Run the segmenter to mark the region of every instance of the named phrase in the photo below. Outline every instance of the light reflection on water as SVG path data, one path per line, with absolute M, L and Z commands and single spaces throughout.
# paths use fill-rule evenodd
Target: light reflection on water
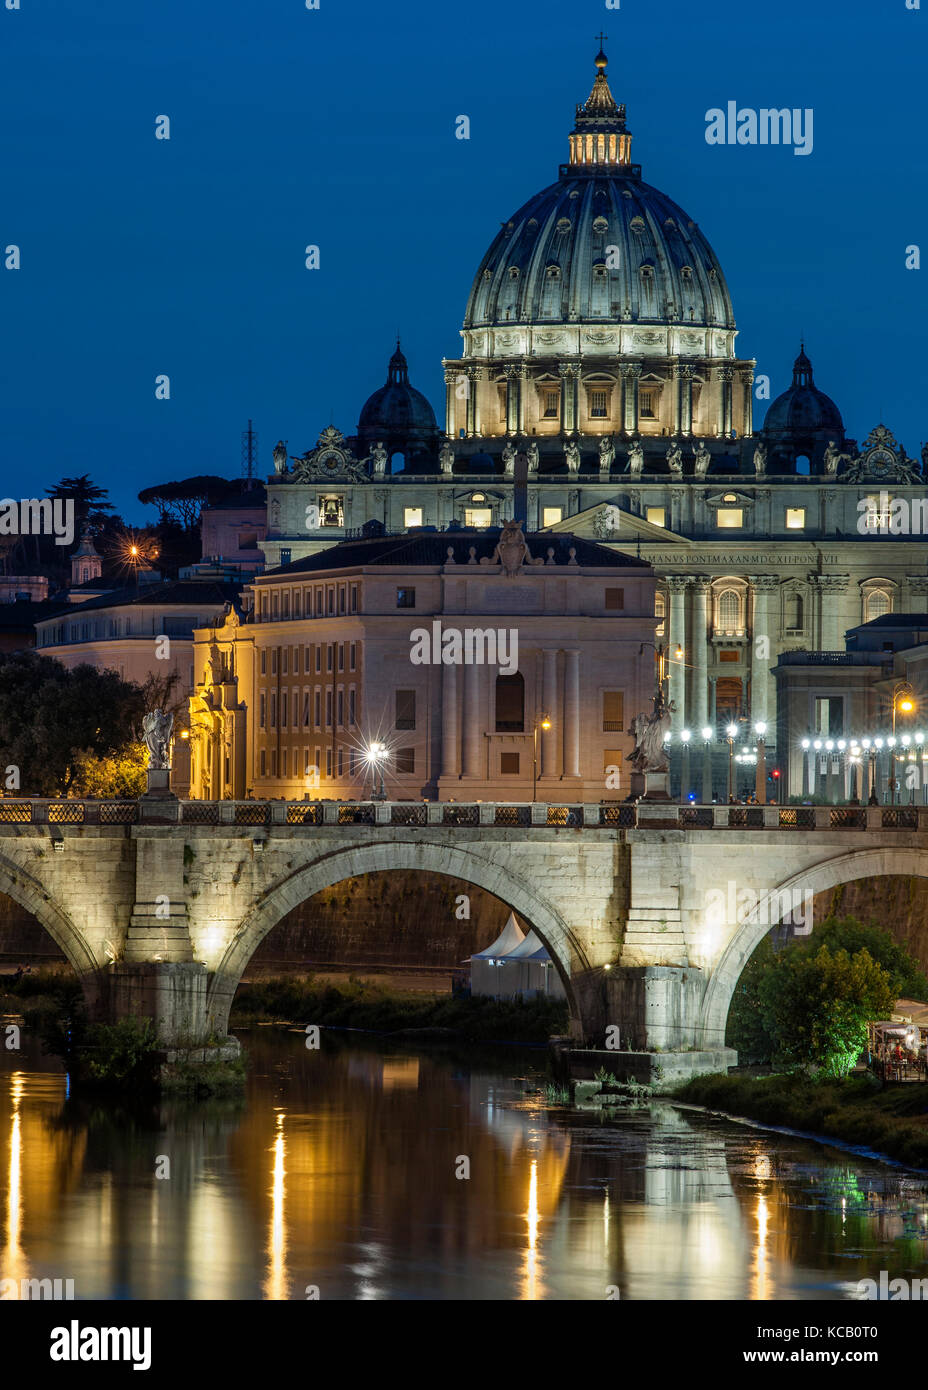
M 310 1052 L 300 1036 L 260 1028 L 242 1034 L 253 1064 L 244 1098 L 127 1109 L 96 1101 L 66 1101 L 64 1075 L 32 1049 L 0 1057 L 0 1277 L 7 1297 L 23 1278 L 72 1278 L 77 1298 L 303 1299 L 314 1285 L 322 1299 L 605 1299 L 611 1286 L 625 1299 L 833 1299 L 851 1296 L 859 1278 L 924 1273 L 928 1231 L 928 1180 L 884 1165 L 661 1104 L 632 1108 L 606 1123 L 597 1115 L 544 1111 L 526 1090 L 544 1055 L 516 1050 L 452 1054 L 342 1038 Z

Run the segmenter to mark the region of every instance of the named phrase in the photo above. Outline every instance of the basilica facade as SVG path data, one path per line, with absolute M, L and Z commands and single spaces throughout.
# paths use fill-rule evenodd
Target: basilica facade
M 658 642 L 664 644 L 675 731 L 710 738 L 734 724 L 745 743 L 765 724 L 769 766 L 775 765 L 778 733 L 774 668 L 784 652 L 843 652 L 845 631 L 886 614 L 925 611 L 928 582 L 923 535 L 891 525 L 900 505 L 919 513 L 928 448 L 915 460 L 881 423 L 860 443 L 847 437 L 839 406 L 817 385 L 805 344 L 799 344 L 790 387 L 754 420 L 754 360 L 737 354 L 734 309 L 721 265 L 697 222 L 671 199 L 646 182 L 633 158 L 625 108 L 612 96 L 601 51 L 591 93 L 577 113 L 557 179 L 506 219 L 476 270 L 466 302 L 460 355 L 444 360 L 445 410 L 441 430 L 425 397 L 411 385 L 399 342 L 389 364 L 387 383 L 364 404 L 354 436 L 327 427 L 314 449 L 295 459 L 279 445 L 268 487 L 268 525 L 262 546 L 269 569 L 296 564 L 351 536 L 492 529 L 515 517 L 527 534 L 567 532 L 631 554 L 654 567 Z M 809 693 L 808 730 L 816 734 L 825 707 L 838 719 L 832 681 L 830 704 Z

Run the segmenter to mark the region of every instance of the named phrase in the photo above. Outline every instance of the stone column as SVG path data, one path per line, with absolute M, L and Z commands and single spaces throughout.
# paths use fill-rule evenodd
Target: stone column
M 718 370 L 718 377 L 720 384 L 720 428 L 722 435 L 726 438 L 730 436 L 732 428 L 732 385 L 734 369 L 730 367 L 723 367 Z
M 476 368 L 467 368 L 467 392 L 465 408 L 465 416 L 466 422 L 465 429 L 466 435 L 470 437 L 477 433 L 478 428 L 477 419 L 477 388 L 478 374 Z
M 744 370 L 739 373 L 740 382 L 742 387 L 742 435 L 747 438 L 753 433 L 753 391 L 754 375 L 753 370 Z
M 713 734 L 716 728 L 717 718 L 716 687 L 717 677 L 713 675 L 709 677 L 709 714 L 707 723 L 713 728 Z
M 844 631 L 846 625 L 841 610 L 841 597 L 847 590 L 850 575 L 809 575 L 808 581 L 813 591 L 818 593 L 819 643 L 819 651 L 844 651 Z
M 446 417 L 445 432 L 449 438 L 454 438 L 457 430 L 456 419 L 456 398 L 455 391 L 459 373 L 451 369 L 445 369 L 444 378 L 446 390 Z
M 633 364 L 624 367 L 622 371 L 624 386 L 624 428 L 627 434 L 636 434 L 639 428 L 639 382 L 642 370 L 641 365 Z
M 768 722 L 768 697 L 769 675 L 773 645 L 771 633 L 770 598 L 778 590 L 779 581 L 776 576 L 748 576 L 753 590 L 753 615 L 750 674 L 751 682 L 751 724 L 759 720 Z M 766 656 L 760 655 L 759 638 L 766 638 Z
M 520 372 L 517 366 L 510 364 L 505 368 L 506 384 L 506 432 L 513 435 L 520 430 Z
M 674 368 L 674 374 L 678 390 L 678 425 L 675 432 L 687 436 L 692 433 L 692 406 L 693 384 L 693 369 L 689 366 L 681 365 Z
M 480 696 L 480 673 L 484 668 L 475 664 L 464 665 L 463 740 L 464 762 L 464 776 L 471 778 L 482 777 L 484 770 L 480 765 L 482 712 Z
M 667 663 L 669 700 L 676 706 L 672 721 L 675 730 L 686 726 L 685 688 L 685 664 L 687 651 L 685 637 L 685 591 L 691 580 L 689 575 L 669 575 L 666 580 L 670 596 L 670 606 L 668 639 L 665 645 L 665 658 Z M 678 644 L 683 650 L 683 659 L 677 660 L 673 655 Z
M 458 670 L 455 665 L 444 665 L 442 669 L 442 776 L 447 777 L 458 777 L 460 773 L 458 723 L 458 707 L 457 690 Z
M 580 727 L 580 704 L 579 649 L 567 649 L 565 653 L 564 696 L 564 777 L 579 777 Z
M 557 694 L 557 649 L 543 649 L 543 706 L 538 716 L 547 715 L 553 725 L 549 731 L 540 730 L 538 736 L 541 743 L 541 774 L 545 777 L 553 777 L 557 775 L 557 731 L 560 723 Z
M 577 378 L 578 368 L 572 363 L 562 362 L 557 365 L 561 381 L 561 428 L 564 433 L 571 433 L 577 429 Z
M 693 720 L 696 732 L 701 735 L 701 731 L 708 723 L 708 687 L 707 674 L 709 603 L 710 579 L 706 576 L 697 576 L 695 580 L 695 607 L 690 645 L 692 655 L 693 681 L 692 695 L 693 699 Z

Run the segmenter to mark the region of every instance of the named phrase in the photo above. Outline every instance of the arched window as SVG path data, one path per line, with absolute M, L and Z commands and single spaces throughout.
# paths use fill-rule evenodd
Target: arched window
M 802 595 L 796 591 L 787 593 L 786 600 L 786 629 L 791 630 L 802 630 L 804 625 L 804 607 Z
M 867 596 L 866 603 L 865 621 L 869 622 L 892 611 L 892 602 L 891 597 L 885 590 L 875 589 Z
M 734 632 L 741 629 L 741 602 L 739 594 L 735 590 L 729 589 L 721 592 L 718 597 L 718 627 L 725 632 Z
M 520 672 L 512 675 L 501 675 L 497 677 L 495 694 L 496 728 L 497 732 L 524 732 L 524 679 Z

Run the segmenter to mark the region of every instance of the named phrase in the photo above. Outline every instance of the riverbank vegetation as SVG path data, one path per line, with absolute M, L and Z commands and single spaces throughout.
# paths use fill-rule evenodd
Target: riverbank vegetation
M 913 1166 L 928 1169 L 928 1084 L 915 1083 L 885 1088 L 869 1073 L 838 1079 L 817 1077 L 796 1073 L 763 1077 L 715 1075 L 696 1077 L 673 1091 L 672 1098 L 766 1124 L 780 1126 L 866 1148 Z
M 367 1030 L 385 1034 L 426 1029 L 444 1035 L 483 1041 L 546 1043 L 551 1035 L 567 1032 L 567 1003 L 544 998 L 500 1000 L 484 997 L 456 996 L 424 997 L 408 994 L 393 993 L 377 985 L 355 979 L 336 985 L 320 977 L 267 979 L 240 986 L 232 1005 L 230 1027 L 260 1022 L 274 1022 Z

